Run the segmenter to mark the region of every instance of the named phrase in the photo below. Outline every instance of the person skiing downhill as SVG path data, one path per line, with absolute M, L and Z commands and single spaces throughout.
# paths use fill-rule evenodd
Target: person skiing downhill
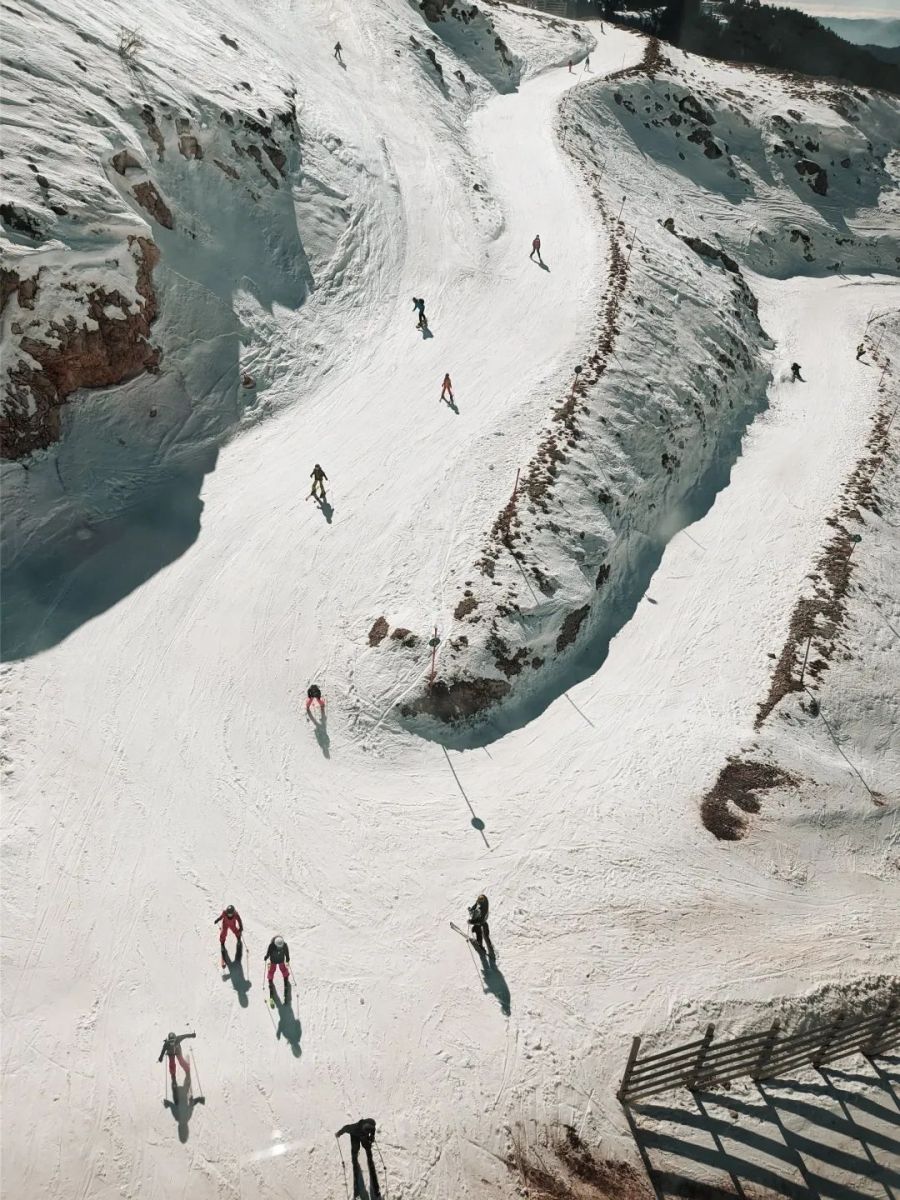
M 468 923 L 471 928 L 476 947 L 480 953 L 484 953 L 485 945 L 489 959 L 495 959 L 495 952 L 491 941 L 489 928 L 487 920 L 489 907 L 489 903 L 486 895 L 480 894 L 473 905 L 469 907 Z
M 307 691 L 306 711 L 308 715 L 313 701 L 317 702 L 324 715 L 325 704 L 320 688 L 315 684 L 311 684 Z
M 536 253 L 537 255 L 538 262 L 542 264 L 541 252 L 541 240 L 539 235 L 536 234 L 532 242 L 532 249 L 529 257 L 532 261 Z
M 183 1040 L 195 1038 L 197 1034 L 193 1032 L 180 1035 L 170 1032 L 164 1042 L 157 1062 L 162 1062 L 164 1056 L 168 1054 L 168 1062 L 173 1091 L 173 1095 L 177 1100 L 176 1083 L 176 1070 L 175 1063 L 176 1057 L 184 1072 L 186 1081 L 190 1080 L 191 1074 L 190 1067 L 181 1052 L 180 1045 Z
M 414 311 L 418 311 L 419 317 L 416 328 L 420 329 L 428 327 L 427 319 L 425 313 L 425 303 L 424 298 L 419 298 L 413 297 L 413 305 Z
M 442 384 L 442 389 L 440 398 L 443 402 L 449 395 L 449 399 L 451 406 L 454 402 L 451 379 L 449 373 L 445 373 Z
M 312 488 L 310 493 L 310 497 L 315 497 L 317 486 L 319 489 L 319 495 L 323 501 L 326 497 L 324 483 L 328 478 L 320 465 L 316 463 L 310 476 L 313 480 Z
M 268 962 L 267 979 L 269 986 L 270 994 L 274 995 L 275 990 L 273 981 L 277 965 L 284 979 L 285 997 L 289 995 L 291 985 L 290 983 L 288 965 L 290 961 L 289 947 L 283 937 L 276 935 L 270 943 L 263 960 Z
M 335 44 L 333 53 L 336 60 L 343 66 L 342 53 L 342 48 L 341 44 L 338 40 Z
M 369 1174 L 369 1193 L 373 1200 L 382 1197 L 372 1154 L 372 1148 L 376 1131 L 376 1121 L 371 1118 L 365 1118 L 353 1123 L 349 1123 L 336 1132 L 335 1137 L 339 1138 L 344 1134 L 349 1134 L 351 1141 L 351 1152 L 353 1168 L 354 1199 L 364 1196 L 364 1190 L 361 1170 L 358 1158 L 360 1147 L 364 1148 L 366 1154 Z
M 791 364 L 792 378 L 791 376 L 791 381 L 798 381 L 805 382 L 801 374 L 801 365 L 795 362 Z
M 568 61 L 568 71 L 569 73 L 573 73 L 573 60 L 571 59 L 569 60 Z
M 215 925 L 221 922 L 220 939 L 220 946 L 224 957 L 226 937 L 229 931 L 234 933 L 236 939 L 238 955 L 242 950 L 242 941 L 243 925 L 242 920 L 234 905 L 228 905 L 215 920 Z

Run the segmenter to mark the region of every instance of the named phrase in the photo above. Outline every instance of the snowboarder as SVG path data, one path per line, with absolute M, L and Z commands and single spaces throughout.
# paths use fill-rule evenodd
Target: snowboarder
M 495 954 L 491 939 L 487 920 L 489 907 L 488 899 L 484 894 L 480 894 L 473 905 L 469 907 L 468 923 L 471 928 L 476 946 L 480 953 L 484 952 L 485 946 L 489 958 L 494 960 Z
M 318 463 L 316 463 L 311 474 L 313 481 L 312 488 L 310 496 L 315 498 L 317 486 L 319 489 L 319 493 L 322 500 L 326 498 L 324 485 L 324 481 L 328 479 L 326 474 Z
M 573 73 L 573 60 L 571 59 L 569 60 L 568 61 L 568 71 L 569 73 Z
M 445 373 L 442 384 L 442 389 L 440 398 L 443 402 L 449 394 L 449 399 L 451 406 L 454 402 L 451 379 L 449 373 Z
M 311 684 L 307 691 L 306 711 L 308 715 L 313 701 L 317 702 L 324 715 L 325 703 L 319 687 L 315 684 Z
M 427 319 L 425 313 L 425 302 L 423 298 L 419 298 L 413 297 L 413 310 L 418 312 L 419 316 L 417 324 L 418 329 L 428 328 Z
M 353 1123 L 349 1123 L 336 1132 L 335 1136 L 339 1138 L 345 1133 L 350 1136 L 354 1187 L 353 1194 L 355 1198 L 362 1197 L 364 1193 L 362 1174 L 358 1158 L 360 1147 L 364 1148 L 368 1164 L 369 1178 L 369 1193 L 373 1199 L 382 1197 L 372 1154 L 372 1148 L 376 1131 L 376 1121 L 371 1118 L 365 1118 Z
M 798 381 L 805 382 L 801 374 L 801 365 L 795 362 L 791 364 L 792 377 L 790 381 Z
M 289 948 L 285 940 L 280 935 L 276 935 L 270 943 L 263 960 L 268 962 L 267 979 L 271 996 L 275 994 L 274 981 L 275 970 L 277 965 L 280 970 L 284 980 L 285 996 L 287 1000 L 291 988 L 288 966 L 290 962 Z
M 541 252 L 541 240 L 539 235 L 536 234 L 532 242 L 532 249 L 529 257 L 532 261 L 536 253 L 537 255 L 538 262 L 542 264 Z
M 234 905 L 228 905 L 215 920 L 215 925 L 221 922 L 220 939 L 220 946 L 222 950 L 224 961 L 224 955 L 226 938 L 229 931 L 234 933 L 236 939 L 238 955 L 242 950 L 242 941 L 243 925 L 242 920 Z
M 334 47 L 334 56 L 339 64 L 343 65 L 342 52 L 342 48 L 341 43 L 337 41 Z
M 865 342 L 861 342 L 858 346 L 856 352 L 856 359 L 858 362 L 866 352 Z
M 168 1062 L 174 1097 L 177 1101 L 176 1082 L 176 1070 L 175 1063 L 176 1057 L 184 1072 L 186 1082 L 190 1081 L 191 1072 L 189 1065 L 181 1053 L 180 1045 L 183 1040 L 197 1037 L 195 1032 L 178 1035 L 173 1032 L 169 1032 L 159 1055 L 158 1062 L 162 1062 L 164 1056 L 168 1054 Z

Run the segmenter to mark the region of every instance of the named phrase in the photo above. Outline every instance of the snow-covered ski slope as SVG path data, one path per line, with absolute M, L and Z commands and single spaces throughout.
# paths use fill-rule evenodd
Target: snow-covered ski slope
M 897 639 L 896 427 L 887 452 L 879 513 L 866 511 L 845 649 L 820 686 L 833 741 L 790 696 L 759 735 L 752 726 L 799 594 L 829 532 L 829 519 L 896 383 L 898 286 L 885 240 L 897 234 L 896 158 L 861 204 L 845 200 L 838 236 L 864 239 L 844 273 L 813 268 L 787 227 L 807 195 L 778 189 L 722 202 L 701 144 L 674 189 L 668 151 L 634 125 L 603 126 L 620 105 L 563 64 L 589 47 L 596 76 L 639 65 L 645 42 L 616 30 L 579 32 L 506 7 L 483 9 L 497 25 L 429 26 L 406 0 L 170 7 L 144 2 L 17 7 L 18 74 L 14 203 L 26 204 L 29 153 L 62 194 L 82 195 L 95 225 L 3 243 L 23 276 L 36 264 L 79 272 L 78 253 L 104 264 L 127 233 L 158 243 L 160 373 L 71 399 L 58 443 L 4 469 L 7 664 L 4 668 L 3 1187 L 11 1195 L 59 1200 L 339 1197 L 346 1193 L 333 1132 L 348 1120 L 376 1116 L 390 1197 L 515 1196 L 520 1182 L 507 1166 L 516 1129 L 547 1137 L 563 1121 L 605 1156 L 636 1157 L 613 1093 L 632 1033 L 658 1031 L 688 1041 L 709 1018 L 737 1031 L 771 1020 L 773 999 L 796 1018 L 896 974 Z M 422 691 L 434 625 L 449 641 L 452 614 L 517 473 L 533 456 L 550 411 L 592 351 L 617 252 L 617 209 L 626 188 L 627 227 L 640 227 L 606 384 L 643 431 L 630 439 L 610 408 L 598 410 L 616 432 L 595 443 L 600 468 L 654 505 L 633 522 L 658 554 L 608 627 L 609 652 L 577 686 L 549 670 L 539 700 L 502 735 L 465 753 L 412 735 L 397 708 Z M 729 755 L 752 751 L 789 768 L 800 784 L 767 797 L 743 841 L 719 842 L 699 822 L 700 799 Z M 726 211 L 746 236 L 772 222 L 773 258 L 739 254 L 765 336 L 741 310 L 722 267 L 696 256 L 676 235 L 697 235 L 704 206 L 722 232 Z M 747 337 L 719 409 L 688 429 L 667 399 L 667 426 L 628 389 L 652 373 L 657 400 L 674 379 L 688 413 L 706 368 L 702 348 Z M 168 1029 L 195 1029 L 196 1107 L 178 1124 L 166 1107 L 158 1047 Z M 290 942 L 298 1029 L 265 1007 L 261 956 L 275 931 Z M 489 973 L 451 928 L 482 889 L 489 895 L 498 966 Z M 245 145 L 288 102 L 297 124 L 272 187 Z M 607 531 L 575 481 L 560 495 L 586 533 L 546 560 L 561 575 Z M 245 976 L 221 977 L 213 918 L 231 901 L 246 922 Z M 169 231 L 124 192 L 153 177 L 174 219 Z M 840 1156 L 821 1170 L 857 1195 L 884 1195 Z M 145 44 L 132 70 L 116 54 L 120 26 L 139 27 Z M 709 92 L 734 86 L 731 69 L 685 60 Z M 329 702 L 324 727 L 304 718 L 305 687 L 316 679 Z M 773 80 L 740 72 L 753 104 L 770 113 Z M 328 510 L 305 498 L 314 461 L 329 473 Z M 127 143 L 141 163 L 131 181 L 104 165 Z M 417 633 L 369 646 L 374 619 Z M 433 337 L 415 331 L 411 296 L 425 296 Z M 82 139 L 41 134 L 68 111 Z M 138 112 L 146 102 L 159 120 L 163 159 Z M 555 130 L 561 100 L 577 106 L 562 146 Z M 458 413 L 438 401 L 443 372 L 452 374 Z M 201 161 L 177 149 L 183 132 L 205 146 Z M 649 327 L 629 305 L 635 296 L 656 309 Z M 673 473 L 650 470 L 663 452 L 679 454 Z M 527 259 L 537 232 L 549 272 Z M 698 215 L 687 230 L 679 195 Z M 797 359 L 808 383 L 787 381 Z

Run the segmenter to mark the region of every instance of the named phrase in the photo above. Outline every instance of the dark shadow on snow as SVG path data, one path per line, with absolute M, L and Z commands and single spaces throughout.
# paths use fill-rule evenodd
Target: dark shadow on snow
M 900 1161 L 900 1136 L 857 1124 L 849 1112 L 864 1099 L 855 1091 L 843 1097 L 829 1078 L 839 1073 L 828 1069 L 822 1085 L 797 1084 L 784 1078 L 757 1085 L 758 1097 L 744 1098 L 723 1091 L 691 1093 L 678 1088 L 654 1101 L 637 1104 L 624 1112 L 658 1200 L 681 1197 L 710 1200 L 765 1194 L 795 1200 L 862 1200 L 873 1195 L 872 1186 L 896 1189 L 900 1176 L 895 1164 Z M 877 1089 L 879 1082 L 876 1071 L 860 1080 Z M 727 1175 L 730 1185 L 707 1182 L 715 1174 Z M 896 1120 L 887 1120 L 886 1129 L 897 1128 Z
M 177 1123 L 179 1140 L 183 1144 L 187 1142 L 189 1137 L 189 1124 L 195 1106 L 199 1104 L 205 1105 L 205 1096 L 193 1097 L 191 1093 L 191 1085 L 186 1081 L 174 1087 L 175 1100 L 163 1099 L 163 1104 L 172 1114 Z
M 142 493 L 140 500 L 118 515 L 81 526 L 89 536 L 81 541 L 70 526 L 56 537 L 33 538 L 17 553 L 6 550 L 4 556 L 2 599 L 0 603 L 0 637 L 3 661 L 28 658 L 61 642 L 86 622 L 106 611 L 186 552 L 199 536 L 203 506 L 199 496 L 206 474 L 214 469 L 217 455 L 213 449 L 198 459 L 194 466 L 166 476 L 163 483 Z
M 314 498 L 319 509 L 329 525 L 332 523 L 334 508 L 325 497 L 316 496 Z
M 285 1040 L 290 1047 L 295 1058 L 299 1058 L 302 1053 L 301 1043 L 302 1031 L 301 1023 L 293 1010 L 293 990 L 289 989 L 283 1000 L 275 989 L 270 992 L 274 997 L 279 1017 L 276 1033 L 276 1040 Z
M 223 948 L 222 955 L 226 968 L 226 972 L 222 979 L 229 979 L 238 997 L 241 1008 L 248 1007 L 249 1000 L 247 994 L 253 984 L 245 977 L 242 964 L 243 947 L 241 942 L 232 960 L 227 948 Z
M 306 715 L 308 720 L 312 723 L 316 740 L 319 747 L 326 760 L 330 759 L 330 739 L 327 729 L 327 717 L 323 708 L 319 721 L 312 714 L 312 710 L 308 709 Z
M 509 1016 L 511 1012 L 511 998 L 510 991 L 504 976 L 497 965 L 495 960 L 489 958 L 486 952 L 475 947 L 480 959 L 484 990 L 486 994 L 490 993 L 496 998 L 504 1015 Z
M 430 339 L 434 336 L 431 330 L 427 326 L 421 327 L 422 339 L 425 340 Z

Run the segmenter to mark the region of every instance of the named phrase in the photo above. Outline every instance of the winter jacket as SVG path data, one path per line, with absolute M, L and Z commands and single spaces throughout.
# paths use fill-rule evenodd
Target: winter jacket
M 327 476 L 320 466 L 317 465 L 311 473 L 310 477 L 318 481 L 323 479 L 328 480 Z
M 264 961 L 269 961 L 274 964 L 289 963 L 290 959 L 289 948 L 286 942 L 280 948 L 276 946 L 274 938 L 270 943 L 268 948 L 264 957 Z
M 487 923 L 489 904 L 486 896 L 481 896 L 476 901 L 469 909 L 469 923 L 474 926 Z
M 235 909 L 232 917 L 228 917 L 227 913 L 224 909 L 220 915 L 215 919 L 214 923 L 217 924 L 224 920 L 233 921 L 236 925 L 239 933 L 242 933 L 243 929 L 243 922 L 237 910 Z
M 313 684 L 308 688 L 307 695 L 308 699 L 321 699 L 321 691 L 317 685 Z
M 174 1042 L 170 1042 L 167 1038 L 164 1042 L 157 1062 L 162 1062 L 163 1058 L 167 1053 L 170 1057 L 174 1057 L 183 1040 L 196 1037 L 196 1033 L 186 1033 L 177 1037 Z
M 375 1119 L 367 1118 L 346 1125 L 336 1132 L 335 1136 L 339 1137 L 345 1133 L 349 1134 L 352 1142 L 357 1142 L 369 1149 L 375 1140 L 376 1124 Z

